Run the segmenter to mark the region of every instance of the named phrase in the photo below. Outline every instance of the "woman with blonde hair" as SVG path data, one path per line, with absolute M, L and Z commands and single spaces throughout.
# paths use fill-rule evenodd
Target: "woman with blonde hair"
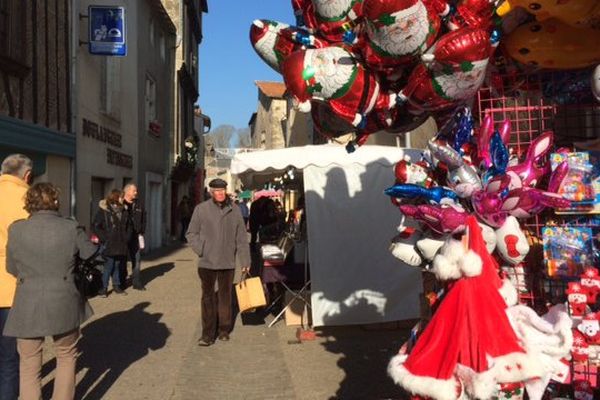
M 93 314 L 91 308 L 77 289 L 74 278 L 74 270 L 78 257 L 86 259 L 95 255 L 97 249 L 76 221 L 64 218 L 59 213 L 59 191 L 51 183 L 37 183 L 28 189 L 25 198 L 25 210 L 30 213 L 30 218 L 14 222 L 9 228 L 7 247 L 7 271 L 17 278 L 17 287 L 12 307 L 4 331 L 4 335 L 16 337 L 20 361 L 20 400 L 40 400 L 41 394 L 42 347 L 46 336 L 52 336 L 57 362 L 53 396 L 53 400 L 73 400 L 75 391 L 75 369 L 80 325 Z

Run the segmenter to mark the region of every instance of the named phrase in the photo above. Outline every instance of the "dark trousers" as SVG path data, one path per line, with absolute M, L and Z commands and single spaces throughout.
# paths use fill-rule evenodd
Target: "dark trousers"
M 202 325 L 202 338 L 209 340 L 213 340 L 217 332 L 217 324 L 219 334 L 229 333 L 232 328 L 232 292 L 234 273 L 234 269 L 220 270 L 214 270 L 202 268 L 198 268 L 198 274 L 201 280 L 202 294 L 201 303 Z M 215 293 L 215 281 L 219 290 Z
M 187 242 L 186 237 L 185 238 L 191 219 L 192 218 L 181 218 L 180 222 L 181 222 L 180 242 Z
M 143 287 L 143 283 L 141 281 L 140 270 L 141 272 L 141 259 L 140 252 L 138 235 L 134 235 L 136 236 L 128 242 L 128 259 L 131 263 L 132 273 L 132 286 L 135 288 L 139 288 Z M 127 275 L 127 270 L 126 263 L 124 263 L 125 273 L 125 278 Z
M 17 341 L 15 337 L 8 337 L 2 335 L 7 318 L 11 308 L 0 308 L 0 400 L 17 400 L 19 392 L 19 356 L 17 350 Z

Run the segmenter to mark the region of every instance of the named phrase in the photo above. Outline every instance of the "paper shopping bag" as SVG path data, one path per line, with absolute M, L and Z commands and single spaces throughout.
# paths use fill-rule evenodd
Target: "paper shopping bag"
M 236 294 L 240 311 L 241 312 L 253 311 L 255 309 L 266 305 L 266 300 L 262 283 L 260 277 L 253 277 L 251 278 L 243 279 L 241 282 L 235 285 Z

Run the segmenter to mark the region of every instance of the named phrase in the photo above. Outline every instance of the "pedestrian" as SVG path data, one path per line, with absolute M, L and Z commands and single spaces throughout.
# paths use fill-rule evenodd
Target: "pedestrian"
M 112 281 L 113 291 L 118 294 L 127 295 L 122 286 L 121 273 L 122 265 L 127 262 L 128 240 L 127 223 L 124 208 L 121 202 L 121 191 L 117 189 L 112 189 L 106 199 L 99 201 L 99 209 L 95 216 L 93 224 L 93 231 L 98 237 L 103 248 L 102 253 L 106 261 L 105 262 L 103 276 L 103 288 L 99 291 L 99 295 L 103 297 L 108 297 L 108 287 L 109 281 L 112 275 Z
M 94 313 L 87 301 L 77 289 L 74 278 L 74 271 L 77 255 L 84 259 L 94 256 L 97 249 L 76 221 L 64 218 L 59 213 L 59 190 L 51 183 L 37 183 L 26 192 L 25 209 L 30 215 L 28 219 L 16 221 L 9 227 L 7 249 L 7 269 L 18 281 L 14 302 L 4 329 L 4 334 L 16 338 L 20 361 L 20 400 L 41 400 L 42 347 L 46 336 L 53 337 L 56 368 L 52 400 L 73 400 L 75 392 L 75 377 L 79 326 Z
M 24 199 L 32 177 L 33 162 L 27 156 L 20 154 L 12 154 L 4 159 L 0 168 L 0 400 L 16 400 L 19 393 L 19 359 L 16 338 L 4 336 L 2 333 L 12 305 L 16 286 L 16 279 L 6 271 L 6 250 L 8 228 L 14 221 L 28 217 L 28 213 L 24 208 Z
M 132 285 L 134 290 L 146 290 L 141 280 L 141 263 L 140 252 L 144 247 L 144 237 L 146 222 L 146 214 L 145 210 L 140 203 L 138 199 L 138 190 L 135 184 L 130 183 L 125 186 L 123 190 L 123 202 L 127 224 L 127 232 L 128 238 L 127 240 L 128 258 L 131 263 L 132 273 Z M 127 280 L 126 262 L 121 269 L 124 285 Z
M 250 264 L 249 244 L 245 227 L 239 208 L 233 205 L 226 192 L 227 182 L 218 178 L 210 181 L 209 185 L 212 198 L 196 206 L 186 235 L 188 242 L 199 257 L 198 268 L 198 274 L 201 281 L 202 293 L 201 305 L 202 323 L 202 335 L 198 342 L 199 346 L 208 346 L 213 344 L 216 336 L 223 341 L 227 341 L 233 324 L 232 317 L 232 294 L 234 273 L 237 256 L 242 267 L 242 274 L 248 273 Z M 215 282 L 218 286 L 215 294 Z
M 182 242 L 186 242 L 185 235 L 187 231 L 191 218 L 193 211 L 193 205 L 189 199 L 187 195 L 184 195 L 179 203 L 177 208 L 181 225 L 180 240 Z

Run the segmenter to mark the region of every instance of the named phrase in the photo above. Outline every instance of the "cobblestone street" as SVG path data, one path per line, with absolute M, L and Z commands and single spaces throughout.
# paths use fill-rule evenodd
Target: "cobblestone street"
M 200 285 L 197 277 L 195 256 L 188 247 L 165 249 L 143 260 L 142 277 L 148 290 L 143 292 L 128 289 L 128 296 L 112 294 L 107 298 L 92 298 L 91 303 L 95 311 L 94 317 L 83 326 L 78 369 L 77 399 L 171 399 L 175 400 L 216 399 L 400 399 L 400 392 L 386 376 L 387 361 L 405 340 L 407 330 L 366 329 L 359 327 L 342 327 L 317 330 L 317 340 L 299 343 L 296 339 L 296 327 L 286 327 L 284 320 L 270 328 L 266 327 L 273 317 L 252 321 L 238 317 L 230 341 L 205 348 L 195 345 L 198 334 Z M 49 398 L 54 365 L 52 354 L 48 351 L 45 356 L 46 362 L 43 373 L 45 398 Z

